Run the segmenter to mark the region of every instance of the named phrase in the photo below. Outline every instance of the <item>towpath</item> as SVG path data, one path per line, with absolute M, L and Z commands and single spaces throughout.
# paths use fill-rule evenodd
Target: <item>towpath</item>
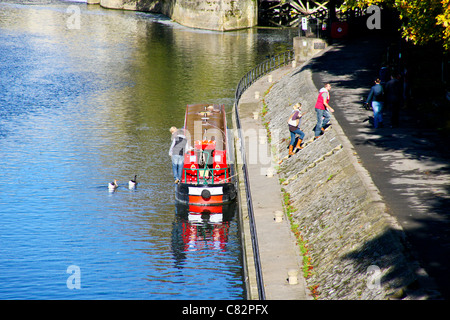
M 276 173 L 272 171 L 274 166 L 267 139 L 267 133 L 259 116 L 263 106 L 262 101 L 265 92 L 269 90 L 271 86 L 292 69 L 290 65 L 276 70 L 261 78 L 245 91 L 241 98 L 238 106 L 240 115 L 242 130 L 245 142 L 247 165 L 255 219 L 265 293 L 268 300 L 300 300 L 311 299 L 302 274 L 302 263 L 299 249 L 296 245 L 294 237 L 290 229 L 289 221 L 284 219 L 280 222 L 276 222 L 275 217 L 277 211 L 283 212 L 281 189 Z M 298 284 L 289 284 L 288 279 L 289 270 L 298 270 Z M 258 113 L 258 118 L 254 119 L 253 112 Z

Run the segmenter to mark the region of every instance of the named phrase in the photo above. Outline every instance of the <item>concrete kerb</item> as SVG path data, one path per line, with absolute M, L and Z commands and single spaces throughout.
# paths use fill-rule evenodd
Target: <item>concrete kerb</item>
M 249 214 L 246 200 L 248 196 L 243 178 L 244 174 L 242 165 L 242 155 L 241 153 L 239 136 L 237 130 L 235 111 L 236 105 L 233 105 L 232 119 L 234 135 L 235 139 L 234 143 L 235 153 L 235 168 L 238 178 L 238 186 L 237 190 L 239 206 L 239 218 L 241 242 L 242 242 L 244 280 L 246 291 L 246 298 L 249 300 L 259 300 L 258 286 L 257 281 L 252 242 L 249 221 Z

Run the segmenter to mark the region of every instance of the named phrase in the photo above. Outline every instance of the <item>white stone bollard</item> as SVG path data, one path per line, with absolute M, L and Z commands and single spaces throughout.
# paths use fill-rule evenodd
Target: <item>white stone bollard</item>
M 294 285 L 298 284 L 298 270 L 294 269 L 290 269 L 288 272 L 288 281 L 290 285 Z
M 276 223 L 279 223 L 283 221 L 283 212 L 281 211 L 276 211 L 275 213 L 275 217 L 274 219 Z
M 268 82 L 271 83 L 272 83 L 273 80 L 272 75 L 268 75 Z
M 259 137 L 259 144 L 262 145 L 267 144 L 267 136 L 263 135 L 262 135 L 260 136 Z

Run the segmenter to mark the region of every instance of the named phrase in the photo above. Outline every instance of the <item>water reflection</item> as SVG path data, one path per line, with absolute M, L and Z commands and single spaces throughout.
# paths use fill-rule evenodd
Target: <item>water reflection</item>
M 236 212 L 237 206 L 235 202 L 229 204 L 217 206 L 200 206 L 188 205 L 176 203 L 176 220 L 174 224 L 174 228 L 172 234 L 172 246 L 176 262 L 175 265 L 177 268 L 181 268 L 183 260 L 187 257 L 183 253 L 205 250 L 215 250 L 226 251 L 230 229 L 230 225 Z

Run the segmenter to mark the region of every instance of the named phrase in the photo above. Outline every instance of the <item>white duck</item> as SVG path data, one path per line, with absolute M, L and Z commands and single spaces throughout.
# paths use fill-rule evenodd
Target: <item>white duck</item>
M 116 188 L 118 188 L 117 180 L 114 180 L 114 182 L 110 182 L 108 185 L 108 190 L 111 191 L 115 191 Z
M 129 189 L 133 189 L 136 188 L 137 184 L 137 174 L 136 176 L 135 174 L 134 179 L 133 179 L 128 182 Z

